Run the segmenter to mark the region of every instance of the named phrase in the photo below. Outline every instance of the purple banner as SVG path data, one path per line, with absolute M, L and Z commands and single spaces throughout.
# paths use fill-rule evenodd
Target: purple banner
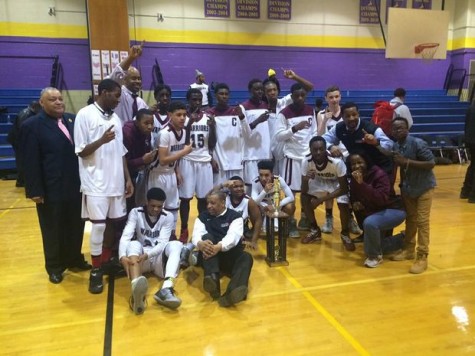
M 268 19 L 273 20 L 291 20 L 291 0 L 268 0 Z
M 430 10 L 432 7 L 432 0 L 413 0 L 413 9 L 426 9 Z
M 204 16 L 207 17 L 214 17 L 229 18 L 230 16 L 230 0 L 204 0 Z
M 407 0 L 387 0 L 386 5 L 386 24 L 388 20 L 388 10 L 390 7 L 399 8 L 407 8 Z
M 380 0 L 360 0 L 360 24 L 379 24 L 378 10 L 380 10 Z
M 236 18 L 260 19 L 260 0 L 235 0 L 236 16 Z

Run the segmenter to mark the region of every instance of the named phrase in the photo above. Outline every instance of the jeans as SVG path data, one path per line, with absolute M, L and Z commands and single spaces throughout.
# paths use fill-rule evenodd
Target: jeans
M 363 221 L 364 239 L 364 246 L 365 254 L 370 258 L 375 258 L 378 256 L 382 255 L 381 241 L 383 240 L 385 230 L 389 230 L 394 228 L 401 224 L 405 219 L 406 215 L 405 211 L 397 209 L 385 209 L 369 216 Z

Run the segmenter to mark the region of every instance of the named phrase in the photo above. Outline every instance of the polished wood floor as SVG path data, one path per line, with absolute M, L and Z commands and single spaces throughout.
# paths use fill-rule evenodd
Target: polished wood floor
M 176 288 L 183 303 L 178 311 L 170 311 L 156 304 L 152 297 L 162 281 L 152 276 L 148 277 L 150 287 L 146 312 L 141 316 L 134 315 L 127 305 L 131 286 L 125 278 L 115 280 L 111 343 L 112 355 L 329 355 L 455 355 L 475 353 L 475 205 L 459 199 L 459 191 L 467 165 L 437 166 L 435 170 L 438 181 L 432 212 L 431 250 L 428 271 L 421 275 L 410 275 L 408 271 L 411 263 L 386 261 L 376 269 L 364 269 L 362 245 L 358 246 L 356 252 L 346 252 L 340 243 L 338 229 L 331 235 L 325 235 L 322 244 L 302 245 L 294 240 L 289 240 L 288 253 L 289 267 L 268 267 L 264 260 L 265 242 L 260 240 L 251 277 L 249 300 L 229 309 L 221 308 L 202 291 L 202 270 L 190 268 L 180 274 Z M 101 296 L 87 293 L 88 273 L 66 272 L 64 280 L 59 286 L 49 283 L 43 267 L 42 244 L 34 205 L 24 198 L 23 190 L 14 187 L 14 181 L 0 181 L 0 240 L 3 247 L 1 263 L 2 269 L 0 296 L 0 355 L 99 355 L 103 353 L 106 327 L 107 288 Z M 86 236 L 83 248 L 89 259 L 88 239 Z M 321 222 L 324 212 L 319 209 L 317 216 Z

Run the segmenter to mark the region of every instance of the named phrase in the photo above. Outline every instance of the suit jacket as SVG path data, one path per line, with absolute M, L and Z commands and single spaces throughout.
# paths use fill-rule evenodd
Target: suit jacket
M 78 158 L 74 149 L 74 145 L 59 128 L 56 118 L 48 116 L 45 112 L 41 112 L 25 121 L 21 128 L 20 135 L 21 148 L 24 159 L 26 197 L 30 198 L 35 197 L 43 197 L 46 202 L 57 202 L 80 198 L 80 184 Z M 73 140 L 74 115 L 65 113 L 62 118 Z

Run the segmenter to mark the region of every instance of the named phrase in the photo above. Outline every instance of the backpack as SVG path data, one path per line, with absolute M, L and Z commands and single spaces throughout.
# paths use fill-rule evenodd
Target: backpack
M 393 119 L 396 115 L 394 110 L 402 104 L 398 103 L 393 106 L 387 101 L 379 100 L 374 105 L 375 109 L 373 113 L 371 121 L 375 124 L 380 127 L 387 136 L 391 136 L 391 124 Z

